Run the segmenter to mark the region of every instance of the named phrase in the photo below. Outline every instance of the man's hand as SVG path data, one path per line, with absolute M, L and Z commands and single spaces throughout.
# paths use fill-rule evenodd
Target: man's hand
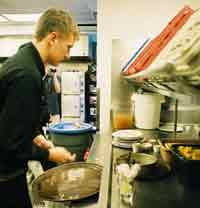
M 76 155 L 77 154 L 72 154 L 63 147 L 56 147 L 49 149 L 49 156 L 48 160 L 53 162 L 60 163 L 70 162 L 75 161 Z
M 36 136 L 33 141 L 33 143 L 42 148 L 45 149 L 53 148 L 54 147 L 53 143 L 49 141 L 41 134 L 37 136 Z

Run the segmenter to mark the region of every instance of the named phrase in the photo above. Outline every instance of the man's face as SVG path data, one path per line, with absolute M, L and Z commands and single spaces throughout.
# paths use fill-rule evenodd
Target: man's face
M 68 59 L 70 56 L 70 50 L 73 46 L 75 42 L 75 40 L 73 34 L 70 34 L 67 36 L 68 37 L 59 35 L 59 33 L 53 33 L 51 43 L 48 52 L 48 63 L 54 66 L 56 66 L 62 61 L 65 59 Z

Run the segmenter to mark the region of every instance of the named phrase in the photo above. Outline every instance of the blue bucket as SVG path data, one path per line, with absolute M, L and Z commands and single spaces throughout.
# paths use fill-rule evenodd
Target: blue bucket
M 77 155 L 76 160 L 78 161 L 82 161 L 83 159 L 84 154 L 87 148 L 91 145 L 92 141 L 91 133 L 94 132 L 93 126 L 89 124 L 85 123 L 80 123 L 78 127 L 76 123 L 77 122 L 61 122 L 50 126 L 48 129 L 48 133 L 49 131 L 51 141 L 57 146 L 61 146 L 64 147 L 71 152 L 76 154 Z

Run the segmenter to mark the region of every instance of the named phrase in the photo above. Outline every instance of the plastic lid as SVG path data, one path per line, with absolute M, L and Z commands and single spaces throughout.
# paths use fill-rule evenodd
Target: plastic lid
M 49 127 L 48 130 L 51 133 L 68 134 L 79 134 L 93 131 L 93 126 L 91 124 L 85 123 L 69 122 L 62 122 L 58 123 Z

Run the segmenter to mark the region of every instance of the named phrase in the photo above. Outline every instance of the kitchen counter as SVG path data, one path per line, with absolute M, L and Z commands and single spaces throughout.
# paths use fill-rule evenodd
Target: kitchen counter
M 135 193 L 133 201 L 133 208 L 147 208 L 151 207 L 158 208 L 178 208 L 199 207 L 200 201 L 200 191 L 196 191 L 187 189 L 182 186 L 178 181 L 176 175 L 173 173 L 162 178 L 154 180 L 144 181 L 137 181 L 133 188 Z M 102 174 L 100 191 L 98 199 L 95 204 L 93 203 L 91 208 L 126 208 L 131 207 L 124 204 L 120 201 L 119 188 L 114 170 L 114 166 L 116 158 L 123 154 L 127 153 L 128 150 L 114 147 L 112 145 L 112 131 L 106 134 L 99 134 L 95 135 L 95 139 L 92 146 L 88 160 L 88 162 L 93 162 L 99 164 L 103 166 L 103 170 Z M 190 138 L 190 135 L 186 132 L 179 132 L 175 135 L 172 133 L 163 132 L 155 130 L 142 130 L 145 139 L 168 139 L 173 138 L 179 139 L 186 138 Z
M 199 207 L 200 201 L 200 190 L 193 190 L 186 188 L 180 184 L 174 172 L 168 174 L 161 178 L 151 180 L 135 181 L 133 188 L 134 194 L 132 206 L 126 205 L 120 201 L 119 187 L 118 185 L 114 168 L 116 158 L 123 154 L 127 154 L 128 150 L 114 147 L 112 147 L 112 137 L 111 133 L 103 135 L 97 135 L 95 142 L 94 141 L 93 146 L 89 160 L 96 162 L 104 166 L 102 175 L 100 192 L 98 202 L 95 208 L 126 208 L 130 207 L 137 208 L 147 208 L 151 207 L 158 208 L 174 208 Z M 147 139 L 158 138 L 162 139 L 169 138 L 174 138 L 174 135 L 152 130 L 143 130 L 144 137 Z M 176 138 L 185 138 L 185 134 L 178 133 Z
M 112 171 L 112 182 L 111 203 L 111 207 L 113 208 L 117 207 L 122 208 L 129 208 L 127 207 L 136 208 L 147 208 L 151 207 L 156 208 L 176 208 L 199 207 L 200 201 L 200 190 L 189 189 L 180 184 L 175 174 L 176 173 L 171 173 L 160 178 L 149 180 L 138 180 L 134 182 L 133 189 L 134 194 L 133 196 L 132 205 L 126 204 L 120 200 L 119 187 L 116 175 L 114 171 Z M 129 153 L 128 151 L 117 148 L 113 148 L 113 166 L 114 166 L 116 158 L 123 154 Z
M 168 176 L 161 179 L 145 181 L 138 181 L 135 183 L 133 188 L 135 192 L 133 202 L 133 206 L 129 206 L 124 204 L 120 201 L 119 188 L 113 166 L 114 166 L 116 158 L 123 154 L 125 154 L 129 150 L 112 147 L 112 136 L 111 132 L 106 134 L 98 134 L 94 135 L 94 139 L 89 155 L 87 162 L 95 163 L 103 166 L 101 181 L 100 191 L 98 195 L 90 197 L 86 200 L 82 200 L 78 202 L 68 205 L 52 206 L 55 208 L 104 208 L 126 208 L 130 207 L 145 208 L 153 207 L 158 208 L 176 208 L 193 207 L 197 207 L 200 203 L 200 191 L 194 191 L 186 189 L 181 185 L 179 184 L 175 174 L 171 174 Z M 160 134 L 156 131 L 144 131 L 145 138 L 160 138 Z M 163 137 L 166 138 L 166 135 Z
M 110 166 L 106 163 L 110 161 L 110 157 L 107 150 L 111 149 L 111 146 L 109 143 L 111 140 L 110 141 L 110 136 L 105 135 L 99 135 L 99 133 L 93 135 L 94 140 L 93 141 L 88 157 L 87 162 L 94 163 L 95 163 L 104 167 L 102 175 L 104 176 L 105 174 L 105 170 L 109 171 L 109 173 L 111 171 L 106 168 Z M 101 191 L 101 193 L 97 195 L 92 196 L 86 199 L 71 203 L 65 203 L 47 202 L 46 201 L 44 205 L 33 205 L 33 208 L 94 208 L 101 207 L 103 206 L 99 206 L 99 199 L 102 198 L 102 193 L 105 193 L 105 191 Z M 31 195 L 32 187 L 32 183 L 34 178 L 36 178 L 44 172 L 41 163 L 37 161 L 29 161 L 29 170 L 27 176 L 27 177 L 29 188 L 31 199 L 32 197 L 32 193 Z M 102 179 L 101 184 L 101 189 L 106 190 L 106 187 L 105 189 L 106 184 L 104 181 L 103 176 Z M 104 178 L 108 179 L 107 174 Z M 106 159 L 105 161 L 105 158 L 109 158 L 108 160 Z M 109 151 L 111 154 L 111 150 Z M 109 194 L 104 194 L 107 195 Z
M 86 199 L 71 203 L 65 203 L 67 204 L 62 203 L 48 202 L 43 206 L 33 206 L 33 208 L 100 208 L 107 207 L 108 200 L 109 194 L 109 189 L 110 175 L 111 153 L 112 148 L 111 143 L 111 134 L 104 134 L 100 135 L 98 132 L 97 134 L 93 135 L 94 138 L 87 161 L 88 162 L 95 163 L 102 166 L 103 168 L 101 182 L 100 193 L 97 195 L 92 196 Z M 39 174 L 37 170 L 36 173 L 37 172 L 36 176 L 38 176 L 43 173 L 43 171 L 41 165 L 37 162 L 33 161 L 28 165 L 33 166 L 32 168 L 34 171 L 36 166 L 39 166 Z

